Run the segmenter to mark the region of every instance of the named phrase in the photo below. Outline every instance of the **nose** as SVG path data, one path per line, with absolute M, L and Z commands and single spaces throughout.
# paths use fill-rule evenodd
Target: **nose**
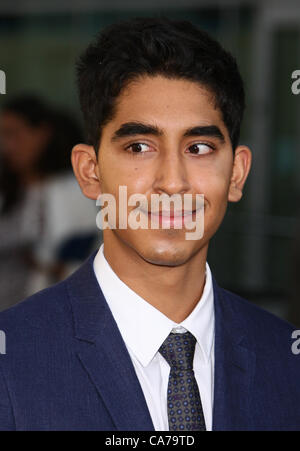
M 155 177 L 154 181 L 153 186 L 154 191 L 160 194 L 164 193 L 170 196 L 174 194 L 184 194 L 190 190 L 190 185 L 188 179 L 187 169 L 181 156 L 174 152 L 169 152 L 168 154 L 162 155 L 158 162 L 156 169 Z

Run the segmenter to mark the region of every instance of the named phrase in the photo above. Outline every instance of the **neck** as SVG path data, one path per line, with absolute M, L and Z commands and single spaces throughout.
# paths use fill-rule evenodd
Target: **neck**
M 189 316 L 197 304 L 202 295 L 205 283 L 205 274 L 208 243 L 202 248 L 185 263 L 178 266 L 166 266 L 150 263 L 143 258 L 133 249 L 122 241 L 114 239 L 108 239 L 104 230 L 104 255 L 112 269 L 125 284 L 140 296 L 174 322 L 179 323 Z

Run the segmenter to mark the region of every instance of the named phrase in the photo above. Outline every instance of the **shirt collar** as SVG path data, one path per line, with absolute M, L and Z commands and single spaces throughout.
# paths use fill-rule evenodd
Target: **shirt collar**
M 170 319 L 127 286 L 116 274 L 111 268 L 104 255 L 104 244 L 102 244 L 94 260 L 94 270 L 96 277 L 126 345 L 145 368 L 154 357 L 162 344 L 174 327 L 181 326 L 194 335 L 199 345 L 204 362 L 207 363 L 211 355 L 214 333 L 214 308 L 212 278 L 210 269 L 208 263 L 206 263 L 206 278 L 203 292 L 201 297 L 195 308 L 186 319 L 179 324 L 175 323 Z

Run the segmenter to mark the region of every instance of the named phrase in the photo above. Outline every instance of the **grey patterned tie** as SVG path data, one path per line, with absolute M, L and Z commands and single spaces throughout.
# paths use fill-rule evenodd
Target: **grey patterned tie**
M 182 333 L 173 333 L 171 332 L 160 348 L 159 351 L 171 367 L 169 376 L 167 400 L 169 427 L 169 431 L 205 431 L 206 428 L 198 386 L 195 377 L 193 369 L 193 362 L 195 349 L 196 339 L 190 332 Z

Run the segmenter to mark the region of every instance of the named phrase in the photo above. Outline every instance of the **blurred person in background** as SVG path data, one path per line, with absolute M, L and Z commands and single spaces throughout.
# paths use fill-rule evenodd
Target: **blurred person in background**
M 82 201 L 83 197 L 71 172 L 70 157 L 70 148 L 82 138 L 81 131 L 76 122 L 67 113 L 55 110 L 47 106 L 45 102 L 33 95 L 23 95 L 6 103 L 2 109 L 0 116 L 0 237 L 0 311 L 20 301 L 25 297 L 59 280 L 69 273 L 78 262 L 82 260 L 93 241 L 95 225 L 91 212 L 92 206 Z

